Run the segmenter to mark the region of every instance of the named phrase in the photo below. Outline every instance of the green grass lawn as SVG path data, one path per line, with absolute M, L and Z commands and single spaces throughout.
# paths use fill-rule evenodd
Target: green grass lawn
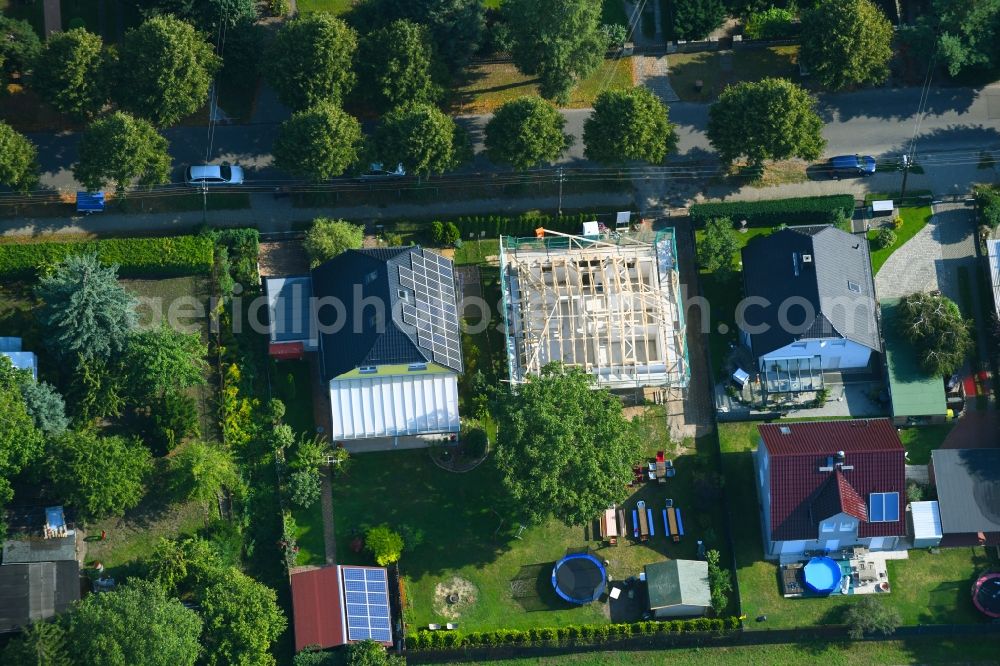
M 453 91 L 450 110 L 457 114 L 489 113 L 508 101 L 523 96 L 538 96 L 537 78 L 520 73 L 512 63 L 472 64 L 465 72 Z M 570 101 L 566 108 L 589 108 L 600 91 L 611 89 L 631 88 L 633 84 L 632 62 L 631 58 L 603 60 L 601 66 L 590 76 L 580 81 L 570 94 Z
M 888 665 L 905 664 L 996 664 L 996 646 L 994 641 L 929 637 L 894 641 L 834 642 L 811 640 L 798 644 L 780 644 L 733 647 L 709 647 L 660 650 L 646 650 L 603 652 L 591 652 L 553 657 L 476 662 L 483 666 L 639 666 L 668 663 L 674 666 L 730 666 L 736 664 L 759 666 L 854 666 L 858 664 Z
M 497 472 L 490 461 L 463 475 L 444 471 L 433 464 L 426 450 L 366 454 L 355 457 L 348 475 L 334 486 L 334 510 L 337 517 L 338 558 L 344 563 L 372 564 L 368 552 L 354 553 L 349 546 L 354 536 L 370 526 L 386 522 L 402 533 L 408 546 L 399 564 L 405 579 L 407 606 L 404 613 L 412 630 L 432 622 L 448 621 L 437 587 L 459 577 L 474 586 L 476 601 L 456 617 L 465 630 L 550 626 L 607 621 L 602 604 L 574 608 L 558 600 L 548 583 L 552 565 L 570 549 L 600 546 L 594 525 L 568 526 L 554 519 L 525 529 L 517 539 L 518 525 L 501 509 L 503 496 Z M 669 495 L 683 508 L 688 537 L 679 544 L 668 543 L 660 528 L 647 544 L 635 544 L 626 539 L 622 545 L 600 549 L 599 554 L 610 562 L 609 572 L 616 580 L 640 573 L 644 564 L 668 557 L 694 557 L 697 538 L 707 538 L 710 544 L 721 542 L 721 534 L 713 534 L 705 526 L 718 525 L 717 505 L 710 505 L 704 514 L 698 511 L 690 488 L 692 472 L 704 457 L 689 443 L 675 459 L 678 476 L 665 485 L 646 484 L 625 503 L 628 508 L 642 497 L 651 508 L 660 509 Z M 680 451 L 666 439 L 665 417 L 650 415 L 636 433 L 650 450 Z
M 903 226 L 896 230 L 897 241 L 887 248 L 875 249 L 873 242 L 879 230 L 874 228 L 868 232 L 868 237 L 871 248 L 871 256 L 873 273 L 877 274 L 881 267 L 895 251 L 919 232 L 929 221 L 932 215 L 932 208 L 928 205 L 923 206 L 909 206 L 897 208 L 898 214 L 903 220 Z M 893 199 L 893 194 L 873 193 L 866 196 L 866 205 L 874 200 L 885 199 Z M 914 192 L 912 196 L 917 197 L 920 192 Z M 892 221 L 885 218 L 887 225 Z
M 720 445 L 722 449 L 730 515 L 734 529 L 737 557 L 737 572 L 744 612 L 750 617 L 766 615 L 768 620 L 761 628 L 805 627 L 818 624 L 841 624 L 847 606 L 858 601 L 862 596 L 856 595 L 814 599 L 785 599 L 780 595 L 777 566 L 764 560 L 754 468 L 750 451 L 757 446 L 757 423 L 719 424 Z M 886 603 L 898 609 L 906 624 L 924 623 L 979 622 L 967 592 L 975 575 L 987 562 L 984 549 L 980 548 L 943 549 L 936 556 L 924 551 L 910 551 L 910 560 L 890 562 L 889 575 L 892 593 L 882 598 Z
M 900 438 L 907 452 L 907 464 L 920 465 L 929 464 L 931 457 L 931 452 L 941 446 L 953 427 L 955 423 L 946 423 L 901 429 L 899 432 Z
M 300 13 L 323 12 L 328 12 L 337 15 L 344 14 L 351 10 L 355 3 L 355 0 L 297 0 L 296 5 Z
M 491 238 L 485 238 L 480 240 L 464 240 L 461 248 L 456 248 L 455 252 L 454 261 L 456 265 L 482 264 L 486 258 L 491 256 L 495 257 L 499 255 L 499 239 Z
M 719 52 L 675 53 L 668 56 L 669 79 L 674 89 L 682 101 L 707 102 L 716 99 L 719 93 L 729 84 L 742 81 L 758 81 L 767 77 L 781 77 L 798 80 L 798 45 L 774 46 L 764 48 L 744 49 L 732 55 L 732 70 L 727 72 L 722 71 L 722 59 Z M 700 90 L 696 84 L 699 80 L 702 84 Z

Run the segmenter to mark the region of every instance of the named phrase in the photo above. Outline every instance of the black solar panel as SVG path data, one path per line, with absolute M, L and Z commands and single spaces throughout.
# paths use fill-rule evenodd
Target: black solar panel
M 392 641 L 388 593 L 388 584 L 386 572 L 380 569 L 368 569 L 353 567 L 342 567 L 346 594 L 346 610 L 348 629 L 348 640 L 357 641 L 369 639 L 388 643 Z
M 404 304 L 402 308 L 403 321 L 416 329 L 418 346 L 432 354 L 435 361 L 452 368 L 461 368 L 460 331 L 452 262 L 445 257 L 426 251 L 411 253 L 411 268 L 399 266 L 399 278 L 401 286 L 414 290 L 414 304 Z

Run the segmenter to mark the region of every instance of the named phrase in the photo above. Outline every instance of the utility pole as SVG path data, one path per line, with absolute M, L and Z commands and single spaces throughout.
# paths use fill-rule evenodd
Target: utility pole
M 900 191 L 900 205 L 902 205 L 905 200 L 905 195 L 907 184 L 907 179 L 911 160 L 909 154 L 905 154 L 902 156 L 903 168 L 903 178 Z
M 207 224 L 207 185 L 204 183 L 202 183 L 203 205 L 203 223 Z
M 563 168 L 561 165 L 558 170 L 559 188 L 558 218 L 561 218 L 562 214 L 562 207 L 563 185 Z

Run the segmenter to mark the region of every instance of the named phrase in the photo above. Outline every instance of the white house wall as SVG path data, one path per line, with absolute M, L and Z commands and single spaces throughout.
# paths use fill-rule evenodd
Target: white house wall
M 867 367 L 870 359 L 871 349 L 850 340 L 835 338 L 829 339 L 815 339 L 798 341 L 771 352 L 760 358 L 760 370 L 764 369 L 765 363 L 780 360 L 820 356 L 822 360 L 822 370 L 851 369 L 858 369 Z

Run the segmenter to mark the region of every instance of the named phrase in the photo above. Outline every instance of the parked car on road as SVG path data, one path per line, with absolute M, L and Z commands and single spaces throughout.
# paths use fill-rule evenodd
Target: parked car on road
M 391 171 L 384 168 L 383 163 L 371 163 L 368 170 L 361 175 L 362 179 L 395 178 L 407 176 L 402 163 L 398 163 L 395 169 Z
M 244 173 L 242 168 L 238 166 L 222 165 L 191 165 L 185 169 L 185 184 L 198 187 L 211 186 L 239 185 L 244 182 Z
M 832 157 L 829 161 L 829 167 L 834 178 L 862 176 L 869 176 L 875 173 L 876 169 L 876 159 L 872 156 L 846 155 Z

